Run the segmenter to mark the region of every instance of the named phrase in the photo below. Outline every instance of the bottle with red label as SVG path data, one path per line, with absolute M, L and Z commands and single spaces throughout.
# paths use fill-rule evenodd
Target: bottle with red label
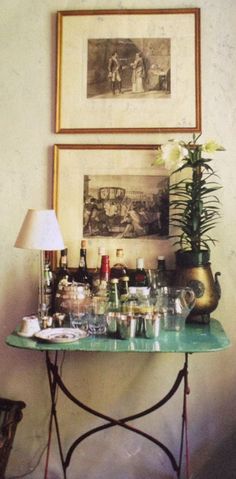
M 101 261 L 100 276 L 100 281 L 104 281 L 109 282 L 110 278 L 110 260 L 109 255 L 102 255 Z

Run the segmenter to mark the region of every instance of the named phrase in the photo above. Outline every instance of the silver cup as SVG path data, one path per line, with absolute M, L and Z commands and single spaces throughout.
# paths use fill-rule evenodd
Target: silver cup
M 117 326 L 118 334 L 121 339 L 127 339 L 134 338 L 136 335 L 137 321 L 133 316 L 126 314 L 121 314 L 119 318 L 117 320 Z
M 156 313 L 152 314 L 154 315 L 146 315 L 146 317 L 144 317 L 144 336 L 149 339 L 157 338 L 159 336 L 160 330 L 160 324 L 161 320 L 159 315 Z

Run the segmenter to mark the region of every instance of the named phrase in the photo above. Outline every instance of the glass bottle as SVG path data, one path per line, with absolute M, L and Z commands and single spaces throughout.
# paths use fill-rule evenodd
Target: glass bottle
M 79 283 L 86 284 L 90 284 L 90 277 L 87 266 L 87 244 L 85 240 L 82 240 L 81 243 L 80 254 L 79 265 L 77 270 L 74 276 L 74 280 Z
M 97 290 L 99 289 L 100 281 L 101 262 L 102 256 L 105 255 L 105 248 L 101 246 L 99 247 L 98 248 L 97 257 L 97 261 L 95 269 L 93 273 L 92 284 L 92 289 L 94 294 L 96 294 Z
M 109 282 L 110 278 L 110 260 L 109 255 L 102 255 L 100 273 L 100 281 L 104 281 Z
M 148 285 L 148 277 L 146 272 L 144 268 L 144 259 L 142 258 L 137 258 L 136 261 L 136 268 L 134 272 L 133 277 L 132 285 L 138 287 L 147 287 Z
M 66 277 L 67 277 L 68 281 L 70 280 L 70 273 L 68 267 L 68 249 L 66 248 L 62 250 L 61 251 L 60 259 L 59 263 L 59 267 L 56 271 L 55 276 L 55 283 L 54 281 L 55 288 L 56 288 L 60 281 Z
M 112 278 L 116 278 L 120 279 L 123 276 L 127 275 L 127 267 L 124 262 L 124 252 L 122 248 L 118 248 L 120 249 L 116 249 L 116 261 L 114 265 L 113 265 L 111 269 L 110 276 Z
M 158 289 L 160 288 L 168 285 L 168 279 L 167 274 L 165 261 L 165 257 L 163 256 L 158 256 L 157 261 L 156 280 L 156 286 Z
M 128 289 L 129 293 L 127 298 L 123 301 L 121 307 L 122 307 L 122 311 L 124 314 L 128 314 L 132 316 L 133 317 L 138 315 L 138 297 L 136 293 L 136 287 L 129 287 Z
M 59 311 L 59 302 L 58 300 L 60 297 L 59 291 L 61 282 L 63 281 L 70 282 L 71 280 L 71 276 L 70 272 L 68 268 L 68 262 L 67 257 L 68 251 L 66 247 L 65 249 L 61 250 L 60 260 L 59 262 L 59 266 L 55 273 L 54 277 L 53 294 L 53 310 L 54 312 Z
M 120 278 L 118 289 L 119 291 L 120 299 L 121 303 L 122 303 L 127 300 L 127 299 L 129 296 L 129 278 L 128 276 L 124 276 Z
M 47 252 L 45 252 L 44 269 L 44 282 L 43 286 L 44 300 L 44 306 L 46 315 L 48 315 L 52 314 L 53 310 L 53 296 L 54 280 L 52 270 L 51 271 L 50 254 Z
M 144 330 L 145 321 L 154 319 L 153 318 L 153 314 L 154 308 L 153 303 L 150 296 L 149 289 L 147 288 L 143 288 L 142 291 L 139 291 L 138 302 L 138 311 L 139 315 L 138 324 L 138 334 L 142 334 Z
M 108 303 L 108 307 L 110 312 L 118 312 L 120 308 L 120 303 L 118 289 L 118 279 L 116 278 L 112 278 L 110 281 L 109 296 Z

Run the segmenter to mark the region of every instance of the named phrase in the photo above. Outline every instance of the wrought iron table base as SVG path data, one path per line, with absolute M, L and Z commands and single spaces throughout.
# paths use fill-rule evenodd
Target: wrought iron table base
M 69 467 L 72 455 L 78 445 L 86 438 L 100 431 L 116 426 L 126 429 L 144 437 L 162 449 L 169 459 L 177 479 L 180 479 L 184 447 L 186 451 L 186 479 L 189 479 L 188 437 L 187 436 L 187 395 L 189 394 L 188 379 L 188 353 L 185 353 L 185 359 L 183 367 L 178 373 L 175 381 L 169 392 L 158 402 L 149 408 L 134 415 L 119 419 L 116 419 L 101 413 L 86 405 L 76 398 L 67 388 L 61 378 L 58 368 L 58 350 L 54 355 L 54 362 L 50 358 L 50 352 L 46 350 L 46 361 L 48 376 L 51 398 L 51 409 L 49 425 L 47 453 L 45 467 L 44 479 L 47 479 L 52 431 L 53 421 L 54 421 L 60 456 L 63 473 L 63 479 L 67 479 L 67 468 Z M 174 456 L 168 447 L 154 437 L 143 431 L 132 426 L 128 423 L 151 413 L 157 410 L 170 400 L 179 388 L 183 381 L 183 393 L 182 420 L 180 440 L 180 448 L 178 461 Z M 77 438 L 72 444 L 65 455 L 62 448 L 62 444 L 56 408 L 56 396 L 58 387 L 70 400 L 82 409 L 93 415 L 105 420 L 107 422 L 100 426 L 91 429 Z

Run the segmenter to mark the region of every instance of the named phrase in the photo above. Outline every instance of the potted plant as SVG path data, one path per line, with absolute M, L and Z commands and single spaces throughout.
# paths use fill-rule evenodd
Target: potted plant
M 219 200 L 216 193 L 221 187 L 218 182 L 216 173 L 211 165 L 212 159 L 209 154 L 225 149 L 212 140 L 204 144 L 197 144 L 199 138 L 194 135 L 192 141 L 188 142 L 172 140 L 161 146 L 158 150 L 155 164 L 164 164 L 167 169 L 171 170 L 171 178 L 180 178 L 171 183 L 169 188 L 170 200 L 170 224 L 174 231 L 170 237 L 174 239 L 174 245 L 179 247 L 176 253 L 176 264 L 178 272 L 177 279 L 194 288 L 197 299 L 194 313 L 201 307 L 201 317 L 206 314 L 204 321 L 209 320 L 209 314 L 217 305 L 219 297 L 218 281 L 211 281 L 210 258 L 210 246 L 217 241 L 210 234 L 211 230 L 215 227 L 220 216 L 219 205 Z

